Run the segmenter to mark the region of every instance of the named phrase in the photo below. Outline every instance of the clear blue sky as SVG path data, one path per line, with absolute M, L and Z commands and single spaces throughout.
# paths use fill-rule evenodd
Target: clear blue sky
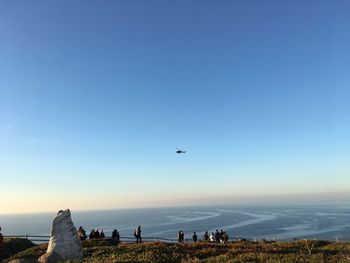
M 343 193 L 350 189 L 350 1 L 345 1 L 101 1 L 11 1 L 0 2 L 0 168 L 1 192 L 14 197 L 0 200 L 2 212 L 55 210 L 66 207 L 77 209 L 196 204 L 200 200 L 219 200 L 231 197 L 315 193 Z M 175 155 L 176 146 L 188 151 L 183 155 Z

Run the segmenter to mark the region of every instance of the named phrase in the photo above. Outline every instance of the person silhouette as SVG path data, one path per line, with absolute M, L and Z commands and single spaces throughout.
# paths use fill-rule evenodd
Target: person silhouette
M 135 229 L 134 234 L 134 235 L 136 239 L 136 243 L 140 243 L 142 242 L 141 235 L 141 226 L 139 226 Z
M 1 230 L 1 225 L 0 227 L 0 263 L 1 261 L 3 256 L 4 250 L 4 238 L 1 232 L 2 228 Z
M 193 238 L 193 240 L 196 244 L 197 240 L 197 237 L 198 239 L 196 232 L 193 232 L 193 237 L 192 235 Z

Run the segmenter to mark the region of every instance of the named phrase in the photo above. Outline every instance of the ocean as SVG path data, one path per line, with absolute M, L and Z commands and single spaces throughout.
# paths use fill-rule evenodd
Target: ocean
M 265 239 L 289 240 L 307 238 L 334 240 L 338 237 L 340 241 L 350 241 L 350 205 L 336 205 L 274 206 L 242 206 L 163 208 L 126 209 L 93 211 L 71 211 L 73 221 L 76 227 L 83 226 L 88 235 L 91 229 L 103 229 L 107 237 L 111 235 L 112 230 L 117 228 L 122 237 L 131 237 L 136 226 L 141 225 L 143 237 L 175 238 L 178 231 L 183 229 L 186 238 L 191 238 L 193 231 L 197 232 L 200 239 L 206 230 L 213 232 L 217 229 L 226 231 L 230 238 Z M 37 213 L 33 214 L 0 215 L 0 223 L 3 235 L 49 235 L 55 213 Z

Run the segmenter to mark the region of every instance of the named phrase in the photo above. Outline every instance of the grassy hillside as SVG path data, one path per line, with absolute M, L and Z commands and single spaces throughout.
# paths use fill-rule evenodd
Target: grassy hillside
M 35 246 L 35 244 L 31 242 L 32 241 L 25 239 L 15 238 L 13 239 L 5 239 L 4 242 L 4 246 L 3 257 L 6 258 L 11 256 L 19 252 Z
M 343 262 L 350 262 L 350 243 L 334 243 L 326 241 L 307 241 L 285 242 L 236 242 L 225 244 L 203 243 L 171 244 L 156 242 L 149 242 L 140 244 L 116 243 L 111 240 L 98 240 L 92 241 L 88 240 L 83 242 L 84 254 L 84 259 L 78 262 L 172 262 L 180 263 L 187 262 L 274 262 L 332 262 L 336 263 Z M 45 252 L 47 245 L 42 245 L 33 247 L 17 254 L 10 258 L 30 258 L 37 257 Z

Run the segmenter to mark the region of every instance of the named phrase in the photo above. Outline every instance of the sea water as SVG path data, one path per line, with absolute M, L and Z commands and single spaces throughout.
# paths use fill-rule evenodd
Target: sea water
M 191 238 L 193 231 L 201 238 L 205 231 L 213 232 L 217 229 L 226 231 L 230 238 L 262 239 L 260 238 L 283 240 L 291 240 L 295 238 L 313 238 L 334 240 L 338 237 L 341 241 L 350 241 L 350 205 L 309 205 L 307 206 L 233 206 L 166 208 L 127 209 L 92 211 L 72 211 L 72 218 L 76 227 L 83 226 L 88 234 L 91 229 L 103 229 L 106 236 L 110 236 L 113 229 L 118 229 L 122 237 L 131 237 L 136 226 L 141 225 L 143 237 L 175 238 L 178 231 L 183 229 L 186 238 Z M 55 215 L 54 213 L 21 214 L 13 215 L 0 215 L 0 223 L 4 235 L 49 235 L 52 221 Z

